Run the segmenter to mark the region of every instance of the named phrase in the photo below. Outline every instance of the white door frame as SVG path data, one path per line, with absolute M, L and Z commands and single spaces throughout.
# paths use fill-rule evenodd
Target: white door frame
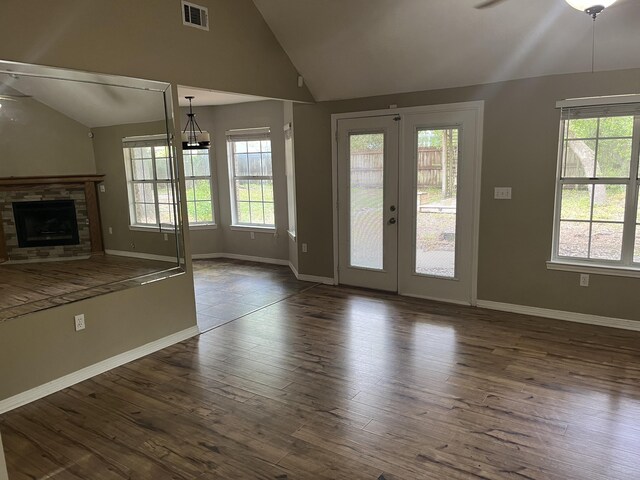
M 386 109 L 334 114 L 331 115 L 332 167 L 333 239 L 334 284 L 338 284 L 339 280 L 338 267 L 339 242 L 338 235 L 338 151 L 337 140 L 339 119 L 357 118 L 386 115 L 402 115 L 406 113 L 430 113 L 464 111 L 473 111 L 476 117 L 477 127 L 475 134 L 476 153 L 472 163 L 474 167 L 473 202 L 472 208 L 473 214 L 473 235 L 471 293 L 471 306 L 477 306 L 477 290 L 479 235 L 481 180 L 484 107 L 484 101 L 473 101 L 456 103 Z M 399 155 L 401 159 L 405 157 L 405 147 L 404 142 L 400 142 L 400 148 Z M 404 138 L 404 122 L 400 124 L 400 138 Z M 430 299 L 451 302 L 451 300 L 437 298 L 425 297 Z

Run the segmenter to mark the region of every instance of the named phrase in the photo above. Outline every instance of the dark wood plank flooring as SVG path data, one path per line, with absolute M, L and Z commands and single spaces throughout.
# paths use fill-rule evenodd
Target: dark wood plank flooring
M 310 479 L 640 479 L 640 333 L 435 303 L 346 288 L 316 286 L 211 331 L 3 415 L 0 424 L 11 479 Z
M 232 259 L 193 260 L 197 316 L 199 331 L 205 331 L 241 317 L 299 292 L 314 285 L 313 283 L 298 281 L 288 266 L 250 262 Z
M 10 264 L 0 264 L 0 321 L 31 313 L 55 306 L 93 297 L 98 295 L 139 285 L 135 278 L 170 268 L 176 266 L 168 262 L 108 255 L 97 255 L 87 259 L 36 263 Z

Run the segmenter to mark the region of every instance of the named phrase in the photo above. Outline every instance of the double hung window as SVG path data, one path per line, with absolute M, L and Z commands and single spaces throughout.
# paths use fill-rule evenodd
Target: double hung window
M 556 204 L 553 247 L 551 263 L 567 262 L 579 265 L 640 270 L 640 217 L 639 194 L 640 104 L 622 103 L 616 104 L 581 106 L 563 106 L 561 113 L 561 138 L 556 193 Z
M 269 127 L 256 129 L 231 130 L 227 132 L 227 141 L 229 165 L 233 225 L 238 226 L 275 228 L 275 222 L 271 142 Z
M 215 219 L 213 205 L 213 194 L 211 169 L 209 149 L 193 149 L 189 150 L 183 150 L 184 167 L 185 173 L 186 197 L 188 216 L 190 226 L 198 226 L 215 225 Z
M 171 158 L 165 135 L 143 137 L 130 137 L 122 139 L 128 190 L 130 226 L 134 227 L 149 228 L 174 227 L 176 210 L 174 191 L 175 186 L 171 169 Z M 213 195 L 212 180 L 208 149 L 183 151 L 185 175 L 186 199 L 190 226 L 214 225 Z
M 154 227 L 171 226 L 175 225 L 175 212 L 174 191 L 175 185 L 172 180 L 171 158 L 166 135 L 143 137 L 129 137 L 123 139 L 123 151 L 127 181 L 130 216 L 130 226 L 135 227 Z

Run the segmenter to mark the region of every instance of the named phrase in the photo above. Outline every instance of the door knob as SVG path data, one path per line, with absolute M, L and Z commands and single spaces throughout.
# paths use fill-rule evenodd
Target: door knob
M 390 224 L 394 224 L 396 223 L 396 219 L 394 218 L 390 218 L 389 223 Z

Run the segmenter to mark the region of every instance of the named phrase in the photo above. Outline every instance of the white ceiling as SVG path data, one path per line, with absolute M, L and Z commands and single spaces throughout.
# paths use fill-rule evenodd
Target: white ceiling
M 178 86 L 179 106 L 184 107 L 189 105 L 188 101 L 184 98 L 187 96 L 194 96 L 192 103 L 193 107 L 200 106 L 214 106 L 269 100 L 271 98 L 239 94 L 229 93 L 190 87 Z
M 34 99 L 90 128 L 125 124 L 140 123 L 160 120 L 164 120 L 164 101 L 162 92 L 117 86 L 23 75 L 15 75 L 0 74 L 0 92 L 11 89 L 34 98 Z
M 587 15 L 572 8 L 563 0 L 508 0 L 494 7 L 481 10 L 472 7 L 482 0 L 253 0 L 318 101 L 470 85 L 553 74 L 591 71 L 592 21 Z M 620 0 L 601 14 L 596 23 L 596 70 L 608 70 L 640 67 L 640 0 Z

